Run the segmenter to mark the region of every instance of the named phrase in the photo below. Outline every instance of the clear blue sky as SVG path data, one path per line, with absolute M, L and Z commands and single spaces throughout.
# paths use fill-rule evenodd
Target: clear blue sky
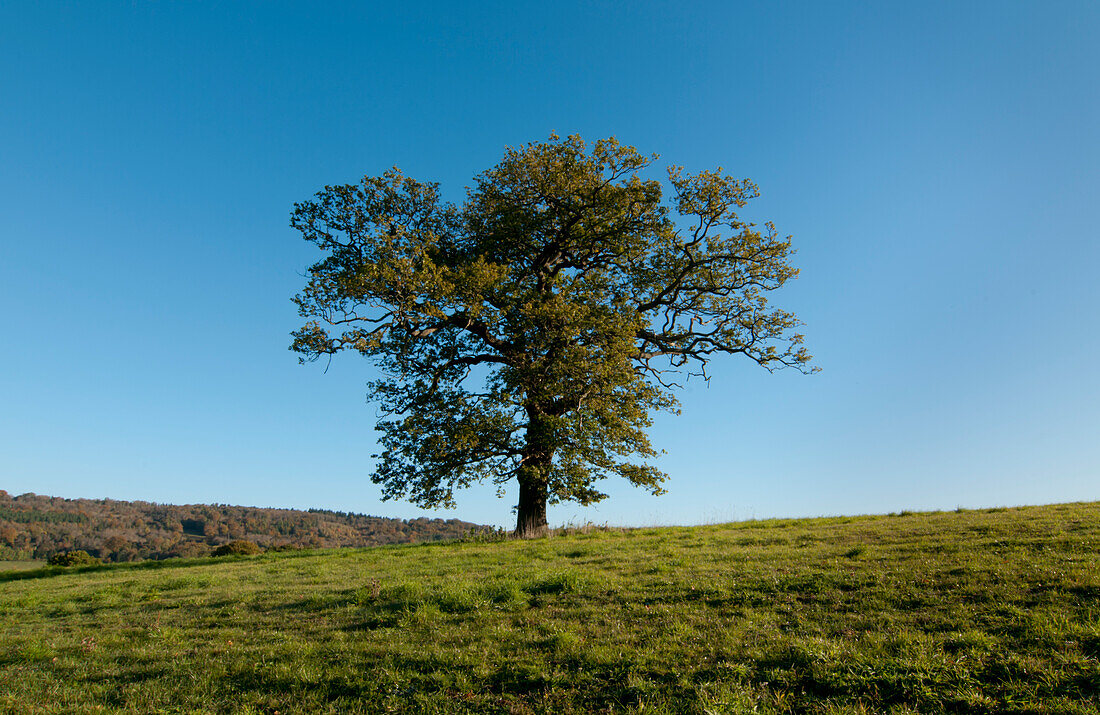
M 364 398 L 371 367 L 353 356 L 302 368 L 287 347 L 298 319 L 290 301 L 315 253 L 287 224 L 292 205 L 327 184 L 350 182 L 396 165 L 414 177 L 439 181 L 454 200 L 475 173 L 497 162 L 506 146 L 566 133 L 617 138 L 694 170 L 719 166 L 757 181 L 764 194 L 746 213 L 794 235 L 803 276 L 773 299 L 801 316 L 821 374 L 769 373 L 736 358 L 717 364 L 709 388 L 697 384 L 682 394 L 683 416 L 661 417 L 653 432 L 671 479 L 660 499 L 613 483 L 599 508 L 554 507 L 549 520 L 649 524 L 1100 499 L 1100 280 L 1100 4 L 1094 2 L 794 3 L 423 3 L 131 3 L 3 3 L 0 22 L 0 489 L 65 496 L 330 508 L 404 517 L 435 514 L 401 502 L 383 503 L 370 479 L 375 411 Z M 514 493 L 499 501 L 489 487 L 466 492 L 451 517 L 510 525 Z

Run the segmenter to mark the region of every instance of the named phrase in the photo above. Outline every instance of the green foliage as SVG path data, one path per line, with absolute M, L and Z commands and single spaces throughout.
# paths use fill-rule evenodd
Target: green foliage
M 97 565 L 102 563 L 101 559 L 89 555 L 86 551 L 80 550 L 75 550 L 56 554 L 48 560 L 48 565 L 67 567 L 76 566 Z
M 465 542 L 320 553 L 286 552 L 238 560 L 177 560 L 114 565 L 81 574 L 51 567 L 0 580 L 0 712 L 191 712 L 370 713 L 382 712 L 651 713 L 1100 713 L 1100 503 L 983 512 L 749 522 L 702 527 L 591 531 L 537 541 Z
M 86 514 L 51 511 L 41 511 L 0 507 L 0 521 L 6 521 L 18 523 L 86 523 L 90 520 Z
M 506 540 L 509 536 L 508 532 L 499 527 L 476 527 L 470 529 L 462 538 L 463 541 L 470 542 L 483 543 L 496 542 Z
M 704 377 L 713 356 L 739 353 L 768 368 L 810 369 L 794 315 L 769 306 L 764 296 L 798 274 L 788 261 L 792 244 L 769 223 L 757 227 L 737 214 L 758 193 L 755 184 L 711 170 L 692 175 L 675 166 L 667 173 L 668 199 L 660 182 L 642 176 L 655 160 L 610 138 L 588 145 L 577 136 L 508 149 L 501 163 L 479 175 L 461 206 L 441 201 L 439 186 L 407 178 L 395 169 L 352 185 L 326 187 L 312 200 L 296 204 L 290 224 L 327 255 L 310 269 L 309 282 L 295 300 L 307 323 L 295 333 L 292 348 L 310 360 L 351 349 L 373 360 L 386 376 L 370 386 L 385 415 L 378 424 L 383 450 L 373 480 L 382 485 L 384 498 L 408 498 L 423 506 L 454 505 L 454 490 L 482 480 L 521 483 L 518 532 L 545 528 L 545 504 L 564 499 L 588 505 L 606 496 L 594 487 L 601 478 L 618 477 L 658 494 L 665 476 L 649 462 L 658 455 L 647 435 L 654 411 L 675 410 L 674 381 L 694 369 Z
M 216 557 L 234 555 L 256 555 L 262 553 L 263 549 L 255 543 L 247 540 L 236 540 L 216 547 L 211 554 Z

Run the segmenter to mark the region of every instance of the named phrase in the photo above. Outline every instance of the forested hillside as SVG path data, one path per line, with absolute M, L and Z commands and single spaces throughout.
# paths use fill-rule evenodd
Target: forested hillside
M 462 536 L 478 526 L 465 521 L 421 518 L 406 520 L 313 509 L 305 511 L 220 505 L 174 505 L 101 499 L 68 499 L 28 493 L 14 497 L 0 489 L 0 559 L 44 559 L 63 550 L 82 549 L 111 562 L 204 555 L 220 544 L 239 539 L 252 541 L 265 547 L 298 547 L 321 548 L 447 540 Z

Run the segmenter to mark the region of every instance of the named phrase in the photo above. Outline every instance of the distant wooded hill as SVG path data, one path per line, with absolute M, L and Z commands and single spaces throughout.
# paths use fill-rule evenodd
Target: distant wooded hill
M 308 548 L 353 547 L 455 539 L 484 528 L 458 519 L 396 519 L 316 509 L 306 511 L 221 505 L 174 505 L 101 499 L 68 499 L 27 493 L 15 497 L 0 489 L 0 559 L 45 559 L 58 552 L 79 549 L 109 561 L 124 561 L 206 555 L 217 545 L 234 540 L 250 540 L 266 548 Z

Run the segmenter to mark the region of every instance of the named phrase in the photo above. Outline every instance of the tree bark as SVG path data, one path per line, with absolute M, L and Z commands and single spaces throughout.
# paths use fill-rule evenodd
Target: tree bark
M 549 478 L 553 463 L 554 450 L 552 432 L 544 405 L 528 404 L 526 408 L 528 420 L 522 457 L 522 466 L 518 475 L 520 490 L 517 512 L 517 524 L 514 536 L 518 538 L 531 538 L 545 535 L 548 529 L 546 513 Z
M 514 535 L 519 538 L 532 538 L 542 536 L 547 533 L 547 518 L 546 514 L 547 500 L 547 486 L 545 481 L 527 480 L 520 480 L 520 491 L 517 509 L 517 523 Z

